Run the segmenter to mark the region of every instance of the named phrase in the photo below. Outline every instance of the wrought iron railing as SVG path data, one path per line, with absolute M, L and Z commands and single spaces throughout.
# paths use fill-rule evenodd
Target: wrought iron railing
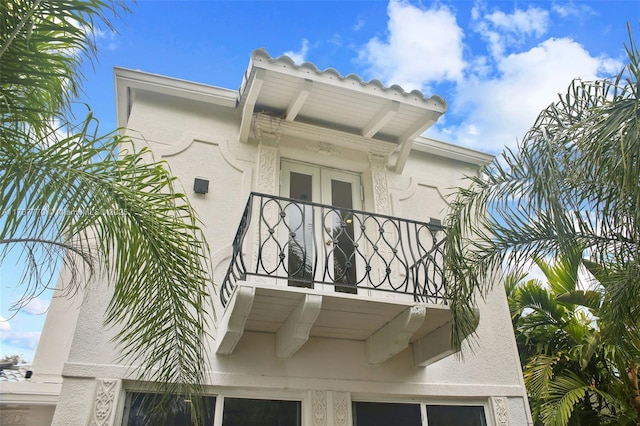
M 408 294 L 417 302 L 446 304 L 443 270 L 443 252 L 444 228 L 438 223 L 425 223 L 388 216 L 252 192 L 247 203 L 233 243 L 232 259 L 221 287 L 221 301 L 226 307 L 237 281 L 246 280 L 248 276 L 279 278 L 285 286 L 312 287 L 317 284 L 332 285 L 338 292 L 357 293 L 359 289 Z

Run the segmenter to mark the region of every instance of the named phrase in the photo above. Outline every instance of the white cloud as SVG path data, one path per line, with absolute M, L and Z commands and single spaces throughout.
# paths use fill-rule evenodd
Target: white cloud
M 563 18 L 573 16 L 578 17 L 582 17 L 586 15 L 594 15 L 596 14 L 593 9 L 586 5 L 585 4 L 577 5 L 571 1 L 567 3 L 563 2 L 562 3 L 554 2 L 552 6 L 552 11 L 556 13 Z
M 99 28 L 85 27 L 85 30 L 91 35 L 93 35 L 94 39 L 99 47 L 105 47 L 106 49 L 111 51 L 116 50 L 120 46 L 119 41 L 118 33 L 114 31 L 110 30 L 106 30 Z
M 548 12 L 544 10 L 534 7 L 530 7 L 525 11 L 517 9 L 511 14 L 507 14 L 501 11 L 494 11 L 484 17 L 489 21 L 497 28 L 513 33 L 540 36 L 546 32 L 548 25 Z
M 0 332 L 7 332 L 11 330 L 10 324 L 8 320 L 1 316 L 0 317 Z
M 512 13 L 508 13 L 498 10 L 486 13 L 484 9 L 484 5 L 480 3 L 475 5 L 472 11 L 472 16 L 475 23 L 475 29 L 487 43 L 489 51 L 494 58 L 501 58 L 510 47 L 519 45 L 529 38 L 536 37 L 540 37 L 546 33 L 549 25 L 549 15 L 548 11 L 535 7 L 530 7 L 525 10 L 517 9 Z
M 29 302 L 20 309 L 22 313 L 23 312 L 32 315 L 40 315 L 46 313 L 49 307 L 50 301 L 39 298 L 34 298 L 29 300 Z
M 41 332 L 30 331 L 16 332 L 12 332 L 0 331 L 0 341 L 5 345 L 9 345 L 16 348 L 26 349 L 33 350 L 37 347 Z
M 471 75 L 458 85 L 456 96 L 450 103 L 455 109 L 455 113 L 466 118 L 461 124 L 440 130 L 436 136 L 463 145 L 491 152 L 499 152 L 504 145 L 513 146 L 525 133 L 531 127 L 540 111 L 556 100 L 558 93 L 565 93 L 570 82 L 577 77 L 587 80 L 595 79 L 604 71 L 608 73 L 619 68 L 619 64 L 609 58 L 592 57 L 581 45 L 570 39 L 562 38 L 546 40 L 528 51 L 510 54 L 497 62 L 497 72 L 494 77 Z
M 405 90 L 424 89 L 431 82 L 440 82 L 444 80 L 455 81 L 460 79 L 465 65 L 463 59 L 462 29 L 457 25 L 455 16 L 446 6 L 438 5 L 428 9 L 423 9 L 399 0 L 390 0 L 388 7 L 388 37 L 384 40 L 372 38 L 360 53 L 360 59 L 369 65 L 369 73 L 375 78 L 381 79 L 387 84 L 400 84 Z
M 359 53 L 359 58 L 368 68 L 366 77 L 380 79 L 386 84 L 400 84 L 405 90 L 420 89 L 427 95 L 433 91 L 444 94 L 451 110 L 427 133 L 431 137 L 496 154 L 506 146 L 514 147 L 532 125 L 540 112 L 556 100 L 559 93 L 565 93 L 570 82 L 576 78 L 589 80 L 616 73 L 622 64 L 608 57 L 593 57 L 583 46 L 571 39 L 545 37 L 551 25 L 550 10 L 532 6 L 507 12 L 495 8 L 493 4 L 477 2 L 471 10 L 472 26 L 489 51 L 490 56 L 478 51 L 478 45 L 463 45 L 464 35 L 456 20 L 454 12 L 445 6 L 437 4 L 429 8 L 413 5 L 405 0 L 389 0 L 388 9 L 387 35 L 370 39 Z M 469 44 L 476 39 L 469 37 Z
M 309 48 L 309 41 L 303 38 L 301 48 L 298 52 L 290 51 L 284 52 L 284 55 L 289 56 L 296 64 L 300 64 L 306 61 L 305 57 L 308 52 Z

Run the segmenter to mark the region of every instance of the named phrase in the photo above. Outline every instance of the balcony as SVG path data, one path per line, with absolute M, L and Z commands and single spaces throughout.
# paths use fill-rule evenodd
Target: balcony
M 425 366 L 454 352 L 449 343 L 451 315 L 447 302 L 442 270 L 444 229 L 438 222 L 425 223 L 315 203 L 268 195 L 252 193 L 247 203 L 233 243 L 232 258 L 220 290 L 220 300 L 225 309 L 219 328 L 217 354 L 231 354 L 245 330 L 276 334 L 276 357 L 290 358 L 311 336 L 365 341 L 368 363 L 380 364 L 412 345 L 415 364 Z

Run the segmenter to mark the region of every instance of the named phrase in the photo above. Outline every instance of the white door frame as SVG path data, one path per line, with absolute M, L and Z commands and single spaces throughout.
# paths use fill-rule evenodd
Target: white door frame
M 281 159 L 281 185 L 280 190 L 281 196 L 289 197 L 291 186 L 290 177 L 292 172 L 299 173 L 311 176 L 312 181 L 311 196 L 310 202 L 332 205 L 332 197 L 331 184 L 333 179 L 351 184 L 351 190 L 352 210 L 362 210 L 361 187 L 361 176 L 355 173 L 323 167 L 322 166 Z M 322 277 L 325 266 L 324 262 L 327 245 L 332 245 L 333 241 L 323 238 L 328 241 L 317 241 L 318 257 L 319 263 L 317 267 L 321 271 L 314 271 L 315 276 Z M 322 228 L 324 225 L 318 208 L 313 216 L 315 236 L 326 236 Z M 324 291 L 332 291 L 333 286 L 314 282 L 314 288 Z M 355 268 L 364 268 L 363 262 L 359 258 Z M 331 264 L 333 260 L 332 255 L 327 261 Z M 357 228 L 354 232 L 358 232 Z

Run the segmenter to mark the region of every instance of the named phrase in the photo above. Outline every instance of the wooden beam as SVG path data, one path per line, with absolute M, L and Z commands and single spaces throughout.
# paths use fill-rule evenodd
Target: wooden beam
M 424 336 L 418 340 L 412 343 L 413 349 L 414 361 L 415 365 L 424 367 L 442 359 L 456 352 L 451 345 L 450 337 L 452 324 L 449 322 L 444 325 L 434 330 L 430 333 Z
M 216 354 L 231 354 L 244 332 L 246 322 L 252 307 L 255 296 L 255 287 L 239 285 L 236 289 L 221 319 L 217 334 L 216 345 Z
M 239 139 L 240 141 L 245 143 L 248 141 L 255 104 L 260 93 L 264 80 L 266 72 L 264 69 L 258 68 L 257 67 L 251 87 L 243 108 Z
M 294 121 L 309 95 L 313 86 L 313 80 L 305 79 L 301 88 L 292 104 L 291 104 L 287 110 L 285 120 L 290 122 Z
M 420 120 L 416 122 L 411 126 L 397 139 L 400 147 L 395 164 L 393 165 L 392 170 L 397 173 L 401 173 L 411 151 L 414 140 L 422 133 L 434 124 L 442 114 L 442 113 L 431 111 L 426 119 Z
M 419 328 L 423 322 L 426 315 L 426 307 L 422 306 L 411 306 L 368 338 L 365 343 L 367 356 L 369 364 L 379 364 L 389 359 L 408 347 L 410 339 Z
M 368 138 L 372 137 L 386 124 L 396 115 L 399 109 L 400 102 L 396 101 L 392 101 L 385 104 L 376 114 L 364 127 L 361 132 L 362 136 Z
M 305 294 L 304 297 L 282 326 L 281 326 L 276 335 L 276 358 L 289 358 L 308 340 L 310 330 L 317 319 L 321 309 L 322 301 L 322 296 L 319 295 Z

